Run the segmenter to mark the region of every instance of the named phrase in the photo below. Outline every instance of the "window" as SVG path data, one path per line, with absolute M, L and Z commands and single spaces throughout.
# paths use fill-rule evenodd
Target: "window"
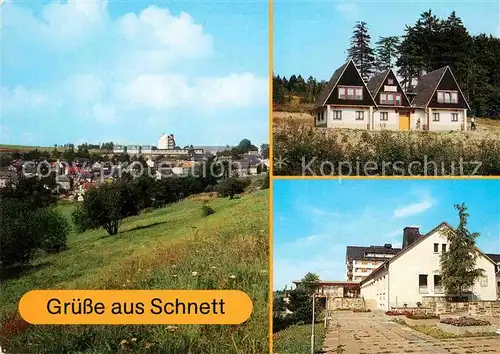
M 338 89 L 338 98 L 342 100 L 362 100 L 363 98 L 363 87 L 353 86 L 339 86 Z
M 434 253 L 438 253 L 439 251 L 439 245 L 438 243 L 434 243 Z
M 446 244 L 442 244 L 442 252 L 445 253 L 446 251 L 447 245 Z
M 332 119 L 335 120 L 341 120 L 342 118 L 342 111 L 340 110 L 332 110 L 333 114 Z
M 433 121 L 439 121 L 440 119 L 439 113 L 433 113 Z
M 419 293 L 428 293 L 428 285 L 427 281 L 428 279 L 428 275 L 426 274 L 419 274 Z
M 434 275 L 434 293 L 439 294 L 443 293 L 443 290 L 441 282 L 441 275 Z
M 364 120 L 364 111 L 356 111 L 356 120 Z
M 437 91 L 437 99 L 438 103 L 458 103 L 458 92 L 456 91 Z
M 482 278 L 481 276 L 481 287 L 487 287 L 488 285 L 488 278 L 487 276 L 483 276 Z
M 380 112 L 380 120 L 383 121 L 388 121 L 388 112 Z
M 380 99 L 379 97 L 380 104 L 387 105 L 401 105 L 401 94 L 399 93 L 380 93 Z
M 458 122 L 458 113 L 451 113 L 451 118 L 452 122 Z
M 388 85 L 393 85 L 394 82 L 392 78 L 388 78 Z

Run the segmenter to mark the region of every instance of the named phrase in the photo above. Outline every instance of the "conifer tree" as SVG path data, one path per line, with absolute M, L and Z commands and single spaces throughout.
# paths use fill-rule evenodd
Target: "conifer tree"
M 448 231 L 446 235 L 449 245 L 448 251 L 441 254 L 440 262 L 442 282 L 446 295 L 450 297 L 456 297 L 460 298 L 468 288 L 472 287 L 478 278 L 482 276 L 484 270 L 476 268 L 476 261 L 478 257 L 478 251 L 475 245 L 475 242 L 480 233 L 471 233 L 467 227 L 467 220 L 469 216 L 466 207 L 464 203 L 455 205 L 459 215 L 459 224 L 457 229 Z
M 367 80 L 373 72 L 375 58 L 373 49 L 370 46 L 370 42 L 371 38 L 368 32 L 367 23 L 359 20 L 354 27 L 353 35 L 351 38 L 351 44 L 348 50 L 348 59 L 352 59 L 360 72 L 364 80 Z

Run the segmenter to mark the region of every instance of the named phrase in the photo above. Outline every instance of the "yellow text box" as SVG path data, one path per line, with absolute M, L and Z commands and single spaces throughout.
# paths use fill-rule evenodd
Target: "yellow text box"
M 24 294 L 19 303 L 19 311 L 23 319 L 32 324 L 179 324 L 240 324 L 249 318 L 253 309 L 252 301 L 244 292 L 236 290 L 33 290 Z

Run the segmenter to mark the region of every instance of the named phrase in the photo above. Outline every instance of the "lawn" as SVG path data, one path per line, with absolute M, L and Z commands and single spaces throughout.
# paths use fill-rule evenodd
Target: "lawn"
M 293 325 L 274 334 L 273 340 L 274 354 L 299 354 L 310 353 L 311 343 L 311 324 L 303 324 L 301 325 Z M 321 353 L 326 333 L 323 322 L 315 324 L 315 353 Z
M 0 316 L 1 320 L 0 341 L 8 352 L 25 353 L 114 353 L 130 349 L 136 352 L 181 353 L 263 353 L 268 351 L 268 191 L 258 191 L 234 200 L 210 197 L 208 203 L 216 213 L 204 218 L 201 211 L 202 199 L 196 197 L 159 209 L 154 209 L 124 220 L 118 235 L 109 237 L 103 229 L 78 234 L 73 231 L 68 238 L 69 250 L 56 255 L 44 255 L 34 261 L 31 269 L 18 277 L 1 281 Z M 28 326 L 13 315 L 21 295 L 32 289 L 49 289 L 237 289 L 246 292 L 253 300 L 254 308 L 251 318 L 241 326 Z M 74 204 L 67 202 L 56 207 L 69 218 Z

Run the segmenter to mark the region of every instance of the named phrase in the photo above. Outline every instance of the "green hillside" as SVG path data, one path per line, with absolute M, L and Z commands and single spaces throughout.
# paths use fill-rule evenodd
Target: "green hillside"
M 35 261 L 31 269 L 18 277 L 3 278 L 1 285 L 0 314 L 1 318 L 0 341 L 6 351 L 18 353 L 115 353 L 126 349 L 143 353 L 259 353 L 268 352 L 268 191 L 258 191 L 234 200 L 198 196 L 160 209 L 156 209 L 125 219 L 117 236 L 109 236 L 101 229 L 78 234 L 73 231 L 69 237 L 69 250 L 56 255 L 42 256 Z M 253 299 L 254 309 L 249 321 L 237 326 L 31 326 L 14 316 L 18 300 L 27 290 L 52 289 L 237 289 L 245 292 Z M 201 210 L 204 198 L 216 213 L 203 218 Z M 66 203 L 57 207 L 69 218 L 74 204 Z

